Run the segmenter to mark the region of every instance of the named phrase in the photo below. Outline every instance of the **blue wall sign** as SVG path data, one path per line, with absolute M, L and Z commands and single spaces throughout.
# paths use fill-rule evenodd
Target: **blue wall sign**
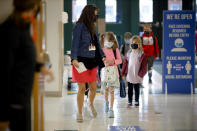
M 195 43 L 194 45 L 195 37 L 195 12 L 193 11 L 164 11 L 163 19 L 164 23 L 163 30 L 163 73 L 162 77 L 163 81 L 163 93 L 167 92 L 168 93 L 182 93 L 187 94 L 193 92 L 195 87 L 194 79 L 194 75 L 195 67 L 194 69 Z

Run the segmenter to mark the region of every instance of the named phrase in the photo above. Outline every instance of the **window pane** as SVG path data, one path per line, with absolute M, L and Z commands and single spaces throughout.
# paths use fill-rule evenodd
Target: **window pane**
M 140 0 L 140 22 L 153 22 L 153 1 L 151 0 Z
M 83 9 L 87 4 L 87 0 L 72 0 L 72 22 L 76 22 L 79 18 Z
M 182 0 L 168 0 L 168 10 L 182 10 Z
M 196 22 L 197 20 L 197 0 L 196 1 Z
M 105 18 L 106 22 L 116 22 L 117 12 L 117 0 L 105 0 L 105 12 L 106 10 L 105 14 Z

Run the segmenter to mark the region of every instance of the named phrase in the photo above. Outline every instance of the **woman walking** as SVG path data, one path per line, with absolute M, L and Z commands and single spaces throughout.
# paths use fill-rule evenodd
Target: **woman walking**
M 77 122 L 83 122 L 82 110 L 83 106 L 84 99 L 84 95 L 86 88 L 85 83 L 89 83 L 88 104 L 88 108 L 92 116 L 95 117 L 97 116 L 97 113 L 95 109 L 93 104 L 96 94 L 97 84 L 96 86 L 97 76 L 97 71 L 98 61 L 102 59 L 104 60 L 104 54 L 100 46 L 98 37 L 97 36 L 95 30 L 96 23 L 98 16 L 98 9 L 96 6 L 92 5 L 87 5 L 83 10 L 79 19 L 76 23 L 76 24 L 73 30 L 72 48 L 71 51 L 72 65 L 73 63 L 72 70 L 72 75 L 73 81 L 78 83 L 78 88 L 79 86 L 77 98 L 78 109 L 77 118 Z M 77 72 L 77 68 L 81 68 L 79 66 L 79 62 L 82 62 L 85 66 L 87 70 L 81 73 Z

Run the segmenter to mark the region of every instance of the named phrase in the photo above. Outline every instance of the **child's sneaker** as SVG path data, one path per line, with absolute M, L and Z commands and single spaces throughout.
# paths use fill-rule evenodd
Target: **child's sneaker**
M 139 107 L 139 102 L 137 100 L 135 103 L 136 108 L 137 107 Z
M 104 102 L 104 110 L 106 114 L 109 110 L 109 102 Z
M 149 84 L 152 84 L 152 80 L 153 79 L 149 78 Z
M 108 117 L 110 118 L 114 118 L 114 112 L 111 108 L 108 113 Z
M 78 114 L 78 112 L 76 118 L 77 122 L 79 122 L 79 123 L 83 122 L 83 118 L 82 114 Z
M 130 108 L 132 107 L 132 103 L 129 102 L 127 107 Z

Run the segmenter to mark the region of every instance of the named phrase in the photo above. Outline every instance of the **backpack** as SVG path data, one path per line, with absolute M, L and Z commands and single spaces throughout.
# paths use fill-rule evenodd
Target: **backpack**
M 155 56 L 157 56 L 156 47 L 155 40 L 156 36 L 153 34 L 152 38 L 153 37 L 154 46 Z
M 120 78 L 119 77 L 120 82 L 119 80 L 120 84 L 120 96 L 121 98 L 125 98 L 126 96 L 126 90 L 124 80 L 122 79 L 122 75 L 121 75 L 119 67 L 117 66 Z M 113 50 L 114 56 L 116 60 L 117 57 L 116 50 Z
M 121 53 L 124 55 L 125 53 L 125 45 L 124 43 L 122 49 Z M 115 51 L 114 55 L 116 53 Z
M 154 33 L 152 37 L 153 37 L 153 42 L 155 54 L 157 56 L 156 48 L 155 41 L 156 35 Z M 143 37 L 141 37 L 142 42 L 143 44 Z

